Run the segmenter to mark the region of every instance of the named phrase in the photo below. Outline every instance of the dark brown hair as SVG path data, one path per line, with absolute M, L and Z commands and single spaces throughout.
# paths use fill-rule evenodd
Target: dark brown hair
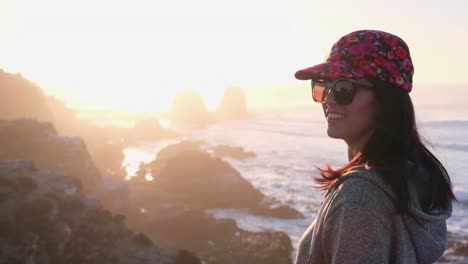
M 449 175 L 442 164 L 424 144 L 416 125 L 414 108 L 410 97 L 408 93 L 378 79 L 369 79 L 374 85 L 374 91 L 380 107 L 376 127 L 368 142 L 361 152 L 356 155 L 350 162 L 340 169 L 332 169 L 329 164 L 320 170 L 321 177 L 315 177 L 316 182 L 322 190 L 327 190 L 339 177 L 353 168 L 359 166 L 367 165 L 378 171 L 390 186 L 398 198 L 397 205 L 400 212 L 407 211 L 410 202 L 408 181 L 413 180 L 419 183 L 419 197 L 423 210 L 427 212 L 433 209 L 445 209 L 450 201 L 455 200 Z M 422 175 L 425 179 L 413 179 Z

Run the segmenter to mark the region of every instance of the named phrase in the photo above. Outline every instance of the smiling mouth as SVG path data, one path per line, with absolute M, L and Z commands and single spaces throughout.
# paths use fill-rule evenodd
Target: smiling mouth
M 344 114 L 336 113 L 328 113 L 327 116 L 327 120 L 335 120 L 342 119 L 346 116 Z

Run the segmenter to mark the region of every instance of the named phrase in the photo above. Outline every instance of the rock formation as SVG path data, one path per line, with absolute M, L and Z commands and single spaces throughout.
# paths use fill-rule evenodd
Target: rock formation
M 244 118 L 248 116 L 246 105 L 246 100 L 244 91 L 239 87 L 231 87 L 226 89 L 221 99 L 217 112 L 218 117 L 222 119 L 235 119 Z
M 103 176 L 97 168 L 88 152 L 85 144 L 80 138 L 59 136 L 52 124 L 29 119 L 18 119 L 14 120 L 0 120 L 0 144 L 2 147 L 0 150 L 0 160 L 6 160 L 25 159 L 32 160 L 40 170 L 48 171 L 69 176 L 76 177 L 80 182 L 86 192 L 100 198 L 105 205 L 110 209 L 118 211 L 124 211 L 127 204 L 128 194 L 128 190 L 126 184 L 122 178 L 118 179 Z
M 158 194 L 158 198 L 165 202 L 167 201 L 190 205 L 190 206 L 208 208 L 251 208 L 260 203 L 264 197 L 262 193 L 253 187 L 251 183 L 243 178 L 235 169 L 226 162 L 218 158 L 212 156 L 207 152 L 200 149 L 198 145 L 189 141 L 187 141 L 169 146 L 158 153 L 157 158 L 150 164 L 146 166 L 146 170 L 138 172 L 140 176 L 150 172 L 154 178 L 154 195 Z
M 138 191 L 141 195 L 142 207 L 147 207 L 146 200 L 155 203 L 184 205 L 193 208 L 238 208 L 247 209 L 256 214 L 285 218 L 297 218 L 304 217 L 298 211 L 287 206 L 273 206 L 273 200 L 259 191 L 236 170 L 230 164 L 218 157 L 214 157 L 206 151 L 198 144 L 192 141 L 183 141 L 177 144 L 170 145 L 160 151 L 152 162 L 148 164 L 141 164 L 137 179 L 128 183 L 135 188 L 148 188 L 152 191 Z M 155 179 L 151 182 L 142 181 L 143 177 L 149 173 Z M 144 187 L 134 182 L 142 182 Z M 147 193 L 149 197 L 144 197 L 143 193 Z
M 0 263 L 36 263 L 40 264 L 79 263 L 159 263 L 163 264 L 190 263 L 200 263 L 200 260 L 190 253 L 162 249 L 156 245 L 145 235 L 136 233 L 128 229 L 124 223 L 124 217 L 120 215 L 114 215 L 102 208 L 97 200 L 89 198 L 83 195 L 79 182 L 76 178 L 49 172 L 38 171 L 31 161 L 17 160 L 0 162 Z
M 239 228 L 234 220 L 230 219 L 216 219 L 200 210 L 192 209 L 186 207 L 170 206 L 150 208 L 143 214 L 138 217 L 138 221 L 145 221 L 144 225 L 138 225 L 145 227 L 144 232 L 154 238 L 155 242 L 164 247 L 171 248 L 181 248 L 195 252 L 208 264 L 222 263 L 225 264 L 235 264 L 239 263 L 250 264 L 284 264 L 291 263 L 290 257 L 292 250 L 291 240 L 285 233 L 276 231 L 252 232 L 246 231 Z
M 217 219 L 206 213 L 204 209 L 221 208 L 235 208 L 246 209 L 253 213 L 277 217 L 292 218 L 304 217 L 297 210 L 284 206 L 277 208 L 272 207 L 271 200 L 259 191 L 228 163 L 220 158 L 212 156 L 197 143 L 190 141 L 183 141 L 177 144 L 169 145 L 158 153 L 155 160 L 148 164 L 141 164 L 137 177 L 129 182 L 130 195 L 134 211 L 128 215 L 129 225 L 149 235 L 160 244 L 167 247 L 181 248 L 196 252 L 206 263 L 291 263 L 290 257 L 292 249 L 291 241 L 285 233 L 273 231 L 259 232 L 250 232 L 240 229 L 234 220 L 226 219 Z M 144 180 L 144 176 L 150 173 L 154 179 L 150 182 Z
M 125 171 L 121 165 L 124 158 L 122 149 L 140 140 L 155 140 L 164 137 L 171 137 L 176 134 L 169 129 L 163 129 L 158 126 L 157 120 L 141 120 L 137 122 L 135 128 L 122 128 L 110 126 L 106 127 L 99 127 L 91 122 L 78 119 L 76 111 L 67 107 L 64 103 L 57 98 L 50 96 L 45 96 L 40 87 L 18 74 L 9 74 L 0 69 L 0 92 L 2 95 L 0 98 L 0 119 L 5 119 L 10 120 L 20 118 L 28 118 L 36 120 L 50 122 L 59 134 L 74 137 L 80 137 L 86 144 L 88 151 L 95 163 L 96 167 L 100 169 L 104 174 L 112 176 L 117 179 L 125 177 Z
M 6 177 L 17 175 L 28 176 L 17 180 L 0 180 L 0 199 L 13 199 L 8 208 L 19 206 L 18 212 L 5 211 L 9 216 L 1 219 L 8 222 L 6 226 L 14 225 L 14 216 L 31 222 L 18 222 L 18 228 L 26 230 L 33 227 L 32 237 L 19 233 L 5 233 L 3 255 L 14 263 L 21 260 L 19 250 L 26 248 L 34 253 L 24 254 L 38 263 L 56 263 L 57 258 L 69 263 L 106 263 L 121 259 L 123 263 L 133 263 L 132 258 L 136 255 L 143 254 L 143 259 L 151 259 L 160 256 L 140 252 L 139 246 L 151 247 L 151 241 L 144 236 L 135 234 L 124 228 L 123 217 L 114 215 L 102 209 L 101 202 L 114 212 L 124 213 L 131 228 L 149 235 L 158 245 L 197 252 L 207 264 L 222 263 L 288 263 L 292 243 L 284 232 L 268 232 L 252 233 L 238 228 L 233 220 L 218 220 L 204 212 L 204 208 L 219 207 L 249 208 L 262 203 L 264 196 L 227 163 L 202 151 L 198 144 L 191 142 L 168 147 L 159 153 L 157 162 L 148 168 L 160 184 L 154 184 L 144 181 L 130 182 L 130 186 L 120 180 L 104 177 L 96 169 L 80 138 L 60 137 L 50 123 L 26 119 L 0 121 L 0 143 L 3 147 L 0 153 L 0 160 L 31 159 L 40 164 L 40 169 L 49 173 L 38 172 L 31 164 L 18 163 L 12 167 L 21 169 L 6 169 Z M 2 195 L 1 187 L 13 187 L 18 194 L 29 201 L 40 200 L 39 204 L 34 203 L 24 210 L 19 197 L 10 195 L 10 189 Z M 182 263 L 196 263 L 190 252 L 177 254 L 176 260 Z M 102 201 L 92 198 L 83 198 L 81 186 L 88 187 L 88 192 L 92 192 Z M 195 232 L 206 231 L 205 236 L 184 237 L 184 232 Z M 27 193 L 34 193 L 38 185 L 42 186 L 41 197 L 23 195 Z M 63 209 L 66 219 L 51 223 L 48 219 L 57 220 Z M 76 197 L 70 200 L 61 199 L 63 193 Z M 113 244 L 115 249 L 103 248 L 103 244 Z M 271 256 L 275 256 L 280 262 L 270 262 Z M 22 237 L 16 245 L 12 237 Z M 69 239 L 77 233 L 76 241 Z M 60 200 L 46 200 L 55 197 Z M 198 243 L 203 247 L 195 247 Z M 184 184 L 178 185 L 178 180 Z M 60 194 L 54 193 L 57 189 Z
M 23 117 L 30 117 L 45 121 L 52 120 L 53 116 L 47 107 L 46 98 L 41 89 L 35 84 L 26 79 L 19 74 L 13 74 L 7 73 L 0 69 L 0 103 L 1 107 L 0 112 L 0 119 L 13 119 Z
M 220 158 L 213 156 L 196 143 L 191 141 L 183 141 L 177 144 L 170 145 L 160 151 L 152 162 L 148 164 L 142 164 L 135 180 L 142 179 L 144 175 L 151 174 L 154 179 L 152 182 L 142 182 L 152 188 L 150 196 L 152 201 L 162 203 L 181 204 L 196 208 L 240 208 L 247 209 L 256 214 L 286 218 L 299 218 L 304 216 L 299 212 L 287 206 L 273 206 L 274 201 L 255 188 L 252 184 L 241 176 L 239 172 L 228 163 Z
M 205 103 L 203 98 L 200 94 L 195 91 L 188 90 L 184 90 L 177 93 L 173 101 L 171 111 L 171 119 L 172 123 L 177 124 L 204 124 L 208 123 L 211 119 L 206 109 Z
M 0 121 L 0 145 L 2 146 L 0 152 L 0 160 L 19 159 L 29 159 L 33 160 L 39 169 L 51 171 L 79 178 L 83 184 L 85 188 L 93 186 L 100 180 L 101 175 L 92 160 L 83 141 L 79 138 L 75 137 L 67 137 L 59 136 L 52 124 L 47 122 L 40 122 L 30 119 L 17 119 L 9 121 Z

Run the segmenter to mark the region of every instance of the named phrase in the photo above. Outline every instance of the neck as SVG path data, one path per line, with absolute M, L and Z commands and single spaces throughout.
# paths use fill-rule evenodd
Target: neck
M 371 135 L 372 135 L 373 131 L 370 131 L 370 132 L 365 135 L 364 135 L 357 139 L 353 140 L 345 140 L 348 146 L 348 161 L 350 161 L 360 152 L 361 152 L 368 142 Z

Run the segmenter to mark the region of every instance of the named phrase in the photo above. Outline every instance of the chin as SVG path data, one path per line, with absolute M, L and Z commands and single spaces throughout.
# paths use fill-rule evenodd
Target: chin
M 344 138 L 343 135 L 340 135 L 342 134 L 338 132 L 340 131 L 336 131 L 333 129 L 329 129 L 331 128 L 327 129 L 327 133 L 328 137 L 336 139 L 342 139 Z

